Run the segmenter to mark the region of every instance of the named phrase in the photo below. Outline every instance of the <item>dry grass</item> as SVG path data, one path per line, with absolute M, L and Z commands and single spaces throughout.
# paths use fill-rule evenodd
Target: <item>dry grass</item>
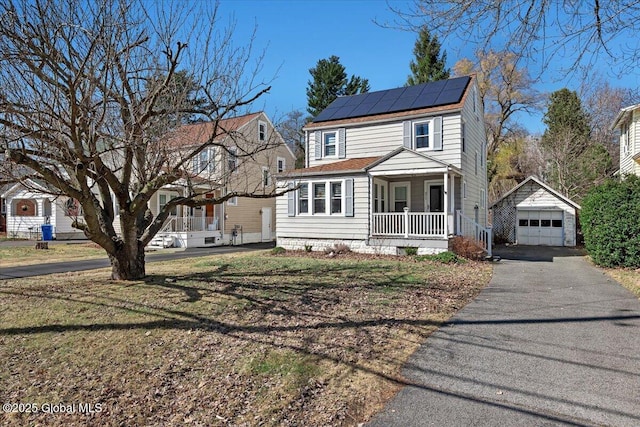
M 636 295 L 640 299 L 640 269 L 633 270 L 631 269 L 604 269 L 610 276 Z
M 72 244 L 50 243 L 48 249 L 35 249 L 35 240 L 31 246 L 16 246 L 0 247 L 0 265 L 7 267 L 20 266 L 69 261 L 76 261 L 82 259 L 94 259 L 107 257 L 105 250 L 93 243 L 76 243 Z
M 241 256 L 222 256 L 149 264 L 150 278 L 132 283 L 108 281 L 106 270 L 4 281 L 0 294 L 4 304 L 0 313 L 0 359 L 5 363 L 0 373 L 0 401 L 22 403 L 101 404 L 102 411 L 96 414 L 0 414 L 0 425 L 191 425 L 214 426 L 293 425 L 316 426 L 354 425 L 370 418 L 403 383 L 399 367 L 439 324 L 472 299 L 490 279 L 489 264 L 444 265 L 379 257 L 369 260 L 347 254 L 333 259 L 279 256 L 255 253 Z

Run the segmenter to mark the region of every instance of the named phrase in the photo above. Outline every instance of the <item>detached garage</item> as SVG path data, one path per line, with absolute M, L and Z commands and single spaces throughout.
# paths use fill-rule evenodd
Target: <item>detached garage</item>
M 493 231 L 496 241 L 501 241 L 523 245 L 570 246 L 576 246 L 576 216 L 580 206 L 551 188 L 546 184 L 534 177 L 529 177 L 506 194 L 490 207 L 493 214 Z

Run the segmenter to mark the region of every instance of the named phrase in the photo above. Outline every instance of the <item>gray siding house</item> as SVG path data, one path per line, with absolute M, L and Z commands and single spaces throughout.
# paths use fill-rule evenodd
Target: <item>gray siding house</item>
M 395 254 L 408 247 L 418 248 L 418 253 L 436 253 L 448 250 L 450 238 L 459 233 L 479 240 L 490 250 L 490 229 L 486 228 L 487 210 L 486 140 L 481 103 L 478 96 L 475 78 L 466 76 L 419 85 L 338 98 L 304 128 L 306 140 L 306 167 L 278 175 L 278 186 L 296 189 L 276 199 L 277 245 L 289 249 L 302 249 L 307 245 L 318 251 L 341 242 L 357 252 Z
M 640 104 L 636 104 L 622 109 L 621 110 L 614 121 L 612 128 L 619 130 L 620 160 L 620 167 L 619 172 L 621 176 L 632 174 L 640 175 Z

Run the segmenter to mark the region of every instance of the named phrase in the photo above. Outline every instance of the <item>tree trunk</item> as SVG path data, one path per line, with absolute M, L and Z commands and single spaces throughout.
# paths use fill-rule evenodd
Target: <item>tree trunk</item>
M 109 254 L 109 258 L 111 263 L 112 269 L 111 279 L 116 280 L 137 280 L 145 277 L 145 254 L 143 245 L 136 241 L 129 245 L 124 245 L 118 248 L 114 254 Z

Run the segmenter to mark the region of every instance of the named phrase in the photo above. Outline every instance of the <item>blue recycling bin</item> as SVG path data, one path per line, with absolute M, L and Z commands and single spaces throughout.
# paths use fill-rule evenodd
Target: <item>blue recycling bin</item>
M 49 224 L 43 224 L 42 226 L 41 224 L 42 236 L 42 240 L 45 241 L 52 241 L 53 239 L 53 225 Z

